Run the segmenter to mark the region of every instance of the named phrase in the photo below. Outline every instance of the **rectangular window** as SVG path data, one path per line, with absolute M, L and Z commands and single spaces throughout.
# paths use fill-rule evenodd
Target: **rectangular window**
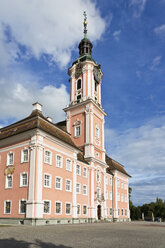
M 59 155 L 57 155 L 56 160 L 56 166 L 60 168 L 62 168 L 62 157 Z
M 67 179 L 66 182 L 66 191 L 72 192 L 71 191 L 71 180 Z
M 52 163 L 52 153 L 51 152 L 46 150 L 45 153 L 45 163 L 50 164 Z
M 105 179 L 106 182 L 106 186 L 108 183 L 108 176 L 106 176 L 106 181 Z
M 20 187 L 22 187 L 27 186 L 28 182 L 28 177 L 27 173 L 21 173 L 20 176 Z
M 110 210 L 110 215 L 112 216 L 113 211 L 111 207 Z
M 11 212 L 11 201 L 5 201 L 5 209 L 4 210 L 5 214 L 10 214 Z
M 101 196 L 101 189 L 99 188 L 97 188 L 97 198 L 100 198 Z
M 13 165 L 14 161 L 14 154 L 15 153 L 12 152 L 8 153 L 7 158 L 7 165 Z
M 71 160 L 67 159 L 66 162 L 66 170 L 71 171 L 72 171 L 72 167 Z
M 23 149 L 21 155 L 21 162 L 23 163 L 24 162 L 28 162 L 28 149 Z
M 120 216 L 120 209 L 118 209 L 118 216 Z
M 96 138 L 99 139 L 99 128 L 97 126 L 95 130 L 96 134 Z
M 49 214 L 50 212 L 50 201 L 44 201 L 44 212 L 45 214 Z
M 19 213 L 22 214 L 26 213 L 26 201 L 24 200 L 20 200 L 20 206 L 19 204 L 20 209 L 19 207 Z
M 117 185 L 118 189 L 120 186 L 120 182 L 121 181 L 117 180 Z
M 7 177 L 6 175 L 6 188 L 12 188 L 12 175 L 8 175 Z
M 87 177 L 87 168 L 85 167 L 83 167 L 83 176 L 86 177 Z
M 118 193 L 117 196 L 117 201 L 120 201 L 120 193 Z
M 78 204 L 77 207 L 77 215 L 80 215 L 80 204 Z
M 124 214 L 124 210 L 122 208 L 121 213 L 122 217 Z
M 76 126 L 75 129 L 75 137 L 79 137 L 80 135 L 80 126 Z
M 106 200 L 108 200 L 108 191 L 106 191 Z
M 125 191 L 127 188 L 127 184 L 125 182 L 124 187 Z
M 48 174 L 44 174 L 44 187 L 51 188 L 51 176 Z
M 56 189 L 60 189 L 61 191 L 62 187 L 62 179 L 60 177 L 56 177 Z
M 125 209 L 125 216 L 127 216 L 127 209 Z
M 121 180 L 121 187 L 123 190 L 123 182 Z
M 112 192 L 110 192 L 110 200 L 112 200 Z
M 123 194 L 121 194 L 121 202 L 123 202 Z
M 112 186 L 112 178 L 110 178 L 110 186 Z
M 83 215 L 87 215 L 87 206 L 85 204 L 83 207 Z
M 80 184 L 78 182 L 76 185 L 76 193 L 80 194 L 81 188 L 80 189 Z
M 66 214 L 69 215 L 71 214 L 71 204 L 70 203 L 66 203 Z
M 125 202 L 127 202 L 127 195 L 125 195 Z
M 80 165 L 76 165 L 76 173 L 77 175 L 81 175 L 81 166 Z
M 62 206 L 61 202 L 56 202 L 55 205 L 55 213 L 57 214 L 61 214 L 62 212 Z
M 85 185 L 83 185 L 83 195 L 87 195 L 87 186 Z

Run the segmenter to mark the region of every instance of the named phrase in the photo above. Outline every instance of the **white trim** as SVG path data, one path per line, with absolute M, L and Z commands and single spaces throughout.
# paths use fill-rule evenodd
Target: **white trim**
M 76 186 L 76 194 L 81 194 L 81 183 L 78 183 L 77 181 Z M 77 192 L 77 190 L 79 188 L 79 192 Z M 79 187 L 77 188 L 77 185 L 79 185 Z
M 78 211 L 78 206 L 80 206 L 80 213 L 79 214 L 77 213 L 78 216 L 81 215 L 81 204 L 78 203 L 77 205 L 77 209 Z
M 83 177 L 86 178 L 88 177 L 88 172 L 87 167 L 83 166 Z M 84 175 L 84 168 L 86 171 L 86 175 Z
M 72 215 L 72 203 L 70 202 L 65 202 L 65 215 Z M 70 204 L 70 213 L 66 213 L 66 204 Z
M 51 213 L 51 200 L 48 200 L 44 199 L 43 202 L 43 214 L 45 214 L 50 215 Z M 44 202 L 49 202 L 49 212 L 47 213 L 44 212 Z
M 85 184 L 83 184 L 83 191 L 82 189 L 83 193 L 82 191 L 83 195 L 87 196 L 87 185 Z M 86 187 L 86 193 L 84 193 L 84 187 Z
M 25 147 L 21 150 L 21 163 L 28 163 L 29 161 L 29 148 Z M 28 152 L 28 157 L 27 161 L 24 161 L 24 151 L 27 150 Z
M 22 214 L 20 215 L 26 214 L 26 211 L 23 213 L 20 212 L 21 208 L 20 209 L 21 205 L 21 201 L 25 201 L 27 204 L 27 200 L 25 199 L 20 199 L 19 202 L 19 209 L 18 214 Z
M 62 190 L 62 181 L 63 181 L 62 177 L 58 176 L 56 176 L 55 179 L 55 189 L 58 190 Z M 60 188 L 57 188 L 56 185 L 56 180 L 57 178 L 61 179 L 60 184 Z
M 81 176 L 81 166 L 80 164 L 76 164 L 76 175 Z M 77 166 L 79 166 L 79 171 L 80 173 L 77 173 Z
M 60 154 L 56 154 L 56 167 L 59 168 L 63 168 L 63 158 Z M 59 166 L 57 166 L 57 157 L 58 157 L 62 158 L 60 160 L 61 165 Z
M 83 204 L 82 214 L 85 216 L 87 216 L 88 212 L 88 208 L 86 204 Z M 86 206 L 86 214 L 84 214 L 84 206 Z
M 28 185 L 28 172 L 21 172 L 20 175 L 20 187 L 27 187 Z M 23 185 L 23 178 L 22 177 L 23 175 L 27 175 L 27 184 L 25 185 Z
M 67 192 L 72 192 L 72 180 L 68 179 L 65 179 L 65 190 Z M 67 190 L 66 187 L 67 184 L 66 183 L 68 181 L 70 181 L 70 190 Z
M 52 175 L 48 173 L 44 173 L 44 188 L 51 188 L 52 186 Z M 49 180 L 49 186 L 45 185 L 45 175 L 49 176 L 50 177 Z
M 66 158 L 66 170 L 72 172 L 72 160 L 68 158 Z M 70 163 L 71 169 L 69 169 L 71 170 L 67 169 L 67 161 L 69 160 L 71 164 Z
M 9 189 L 13 188 L 13 175 L 9 174 L 10 175 L 5 176 L 5 189 Z M 7 180 L 8 176 L 11 176 L 12 178 L 12 186 L 10 187 L 8 187 L 8 178 Z
M 55 215 L 62 215 L 62 202 L 60 201 L 55 201 Z M 56 213 L 56 203 L 60 203 L 61 205 L 61 209 L 60 213 Z
M 14 152 L 12 151 L 8 152 L 7 155 L 6 166 L 9 166 L 14 165 Z M 12 163 L 9 163 L 9 155 L 12 154 L 13 154 L 13 159 Z
M 10 214 L 11 214 L 12 210 L 11 212 L 12 208 L 12 200 L 5 200 L 4 203 L 4 213 L 5 215 Z M 6 213 L 6 202 L 10 202 L 10 213 Z
M 52 165 L 52 152 L 49 150 L 44 148 L 44 163 L 47 164 Z M 50 153 L 50 158 L 49 156 L 50 161 L 49 162 L 46 160 L 46 156 L 45 153 L 48 152 Z

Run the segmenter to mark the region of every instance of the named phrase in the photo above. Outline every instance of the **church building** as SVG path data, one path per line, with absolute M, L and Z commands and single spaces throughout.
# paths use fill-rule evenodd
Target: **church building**
M 100 66 L 96 63 L 92 57 L 92 44 L 87 37 L 87 21 L 86 14 L 84 14 L 84 36 L 79 45 L 79 57 L 68 70 L 70 85 L 70 101 L 64 110 L 66 114 L 66 120 L 57 123 L 53 123 L 51 118 L 44 116 L 42 112 L 42 106 L 39 102 L 34 103 L 32 113 L 27 117 L 15 123 L 0 129 L 0 223 L 5 223 L 37 225 L 79 223 L 89 223 L 102 220 L 109 221 L 130 221 L 129 204 L 129 175 L 121 164 L 111 158 L 106 152 L 104 145 L 104 119 L 106 115 L 101 103 L 101 90 L 103 73 Z

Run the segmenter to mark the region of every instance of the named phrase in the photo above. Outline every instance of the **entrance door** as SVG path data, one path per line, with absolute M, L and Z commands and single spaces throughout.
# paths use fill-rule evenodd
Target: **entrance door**
M 101 218 L 101 205 L 98 205 L 97 210 L 97 215 L 99 221 Z

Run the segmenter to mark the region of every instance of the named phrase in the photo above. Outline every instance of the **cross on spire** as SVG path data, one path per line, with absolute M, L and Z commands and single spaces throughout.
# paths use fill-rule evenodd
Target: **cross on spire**
M 87 38 L 87 15 L 85 10 L 83 14 L 84 16 L 84 23 L 83 21 L 84 27 L 84 38 Z

